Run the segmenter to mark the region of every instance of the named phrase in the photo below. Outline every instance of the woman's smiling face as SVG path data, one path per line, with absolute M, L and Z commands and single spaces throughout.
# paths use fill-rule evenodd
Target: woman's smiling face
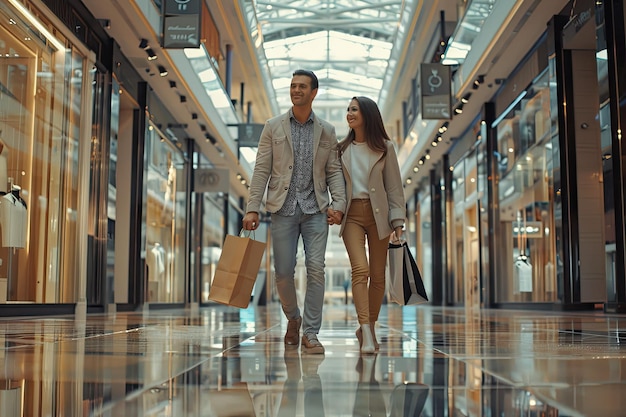
M 346 118 L 348 124 L 351 129 L 355 130 L 363 125 L 363 121 L 358 101 L 353 99 L 347 109 L 347 113 Z

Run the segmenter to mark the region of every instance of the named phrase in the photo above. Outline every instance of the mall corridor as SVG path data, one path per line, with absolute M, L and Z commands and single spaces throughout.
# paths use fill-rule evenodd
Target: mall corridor
M 460 308 L 386 306 L 377 330 L 381 350 L 376 355 L 360 355 L 354 334 L 356 323 L 353 305 L 326 306 L 320 339 L 326 347 L 326 355 L 303 355 L 298 348 L 285 349 L 282 341 L 286 323 L 277 305 L 239 309 L 218 306 L 191 313 L 184 310 L 87 316 L 83 321 L 72 317 L 23 318 L 2 321 L 3 350 L 1 366 L 4 385 L 0 393 L 0 415 L 4 417 L 83 416 L 198 416 L 461 416 L 624 416 L 626 407 L 626 318 L 590 313 L 561 313 L 522 311 L 471 311 Z
M 0 0 L 0 372 L 0 417 L 293 417 L 297 416 L 554 417 L 626 417 L 626 145 L 626 0 L 103 0 Z M 309 356 L 282 344 L 288 324 L 279 306 L 273 259 L 287 247 L 274 227 L 281 209 L 266 201 L 253 209 L 256 190 L 314 190 L 322 196 L 328 185 L 318 174 L 302 175 L 301 165 L 334 155 L 335 143 L 354 134 L 353 96 L 375 101 L 396 156 L 407 210 L 387 219 L 390 224 L 405 216 L 403 235 L 421 273 L 429 303 L 417 306 L 385 305 L 375 332 L 381 342 L 378 354 L 361 357 L 355 334 L 357 319 L 351 300 L 352 265 L 337 226 L 331 226 L 325 257 L 325 307 L 320 339 L 327 353 Z M 250 296 L 250 306 L 242 309 L 217 304 L 215 275 L 228 238 L 239 234 L 249 212 L 259 213 L 254 237 L 265 249 Z M 310 119 L 322 119 L 335 128 L 314 153 L 316 124 L 308 142 L 299 138 L 300 123 L 290 122 L 274 135 L 269 120 L 292 115 L 306 86 Z M 308 270 L 300 245 L 293 279 L 299 296 L 305 296 Z M 348 198 L 374 197 L 400 187 L 363 186 Z M 269 154 L 273 165 L 266 184 L 257 188 L 259 175 Z M 311 88 L 292 79 L 299 68 L 313 73 Z M 309 213 L 324 213 L 327 205 L 320 196 Z

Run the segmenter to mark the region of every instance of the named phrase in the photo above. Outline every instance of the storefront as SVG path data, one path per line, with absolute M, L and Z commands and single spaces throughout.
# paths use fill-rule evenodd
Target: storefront
M 613 88 L 626 85 L 620 65 L 624 55 L 612 51 L 626 51 L 624 36 L 624 11 L 622 1 L 606 10 L 604 2 L 575 3 L 547 22 L 547 30 L 510 75 L 500 80 L 494 95 L 454 144 L 430 177 L 430 190 L 421 186 L 421 201 L 435 201 L 443 191 L 444 204 L 417 205 L 421 219 L 434 216 L 433 207 L 444 209 L 444 223 L 439 229 L 435 219 L 431 225 L 430 236 L 417 250 L 428 251 L 442 235 L 441 249 L 446 253 L 439 266 L 437 257 L 424 257 L 424 271 L 443 270 L 440 274 L 431 273 L 433 282 L 439 279 L 443 282 L 440 304 L 492 307 L 562 309 L 592 309 L 604 304 L 607 311 L 619 311 L 625 302 L 624 254 L 624 170 L 621 163 L 625 152 L 622 146 L 619 123 L 624 94 Z
M 0 4 L 0 130 L 0 229 L 2 246 L 0 250 L 0 303 L 73 304 L 85 301 L 86 230 L 89 158 L 91 131 L 92 96 L 95 56 L 64 27 L 45 7 L 26 1 L 9 0 Z

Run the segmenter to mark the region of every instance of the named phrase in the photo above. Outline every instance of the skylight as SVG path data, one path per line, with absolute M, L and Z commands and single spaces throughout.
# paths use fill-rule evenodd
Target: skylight
M 351 98 L 356 95 L 365 95 L 377 101 L 381 99 L 381 91 L 396 38 L 403 4 L 407 1 L 361 0 L 294 0 L 286 3 L 282 0 L 248 0 L 244 5 L 253 42 L 257 48 L 257 55 L 261 64 L 265 66 L 278 111 L 282 113 L 290 109 L 289 86 L 293 71 L 299 68 L 314 70 L 319 80 L 319 89 L 314 104 L 316 114 L 334 124 L 340 137 L 346 133 L 345 110 Z

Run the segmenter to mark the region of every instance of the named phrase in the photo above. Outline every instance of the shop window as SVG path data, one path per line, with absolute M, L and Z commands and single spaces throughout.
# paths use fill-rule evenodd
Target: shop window
M 77 249 L 77 243 L 82 241 L 79 219 L 88 214 L 81 203 L 80 177 L 87 174 L 81 171 L 79 156 L 84 146 L 89 146 L 92 104 L 84 101 L 85 86 L 91 79 L 89 71 L 91 66 L 85 56 L 60 35 L 60 31 L 52 31 L 53 25 L 43 20 L 41 14 L 24 8 L 18 11 L 4 2 L 0 7 L 0 18 L 9 25 L 0 26 L 0 125 L 0 192 L 2 200 L 0 207 L 0 302 L 57 303 L 76 303 L 81 273 L 81 248 Z
M 519 96 L 509 113 L 501 117 L 497 129 L 498 151 L 496 157 L 499 179 L 499 233 L 496 247 L 497 259 L 503 260 L 496 279 L 496 302 L 551 302 L 556 300 L 556 291 L 554 238 L 553 203 L 550 190 L 552 143 L 550 139 L 550 95 L 547 70 L 526 90 Z

